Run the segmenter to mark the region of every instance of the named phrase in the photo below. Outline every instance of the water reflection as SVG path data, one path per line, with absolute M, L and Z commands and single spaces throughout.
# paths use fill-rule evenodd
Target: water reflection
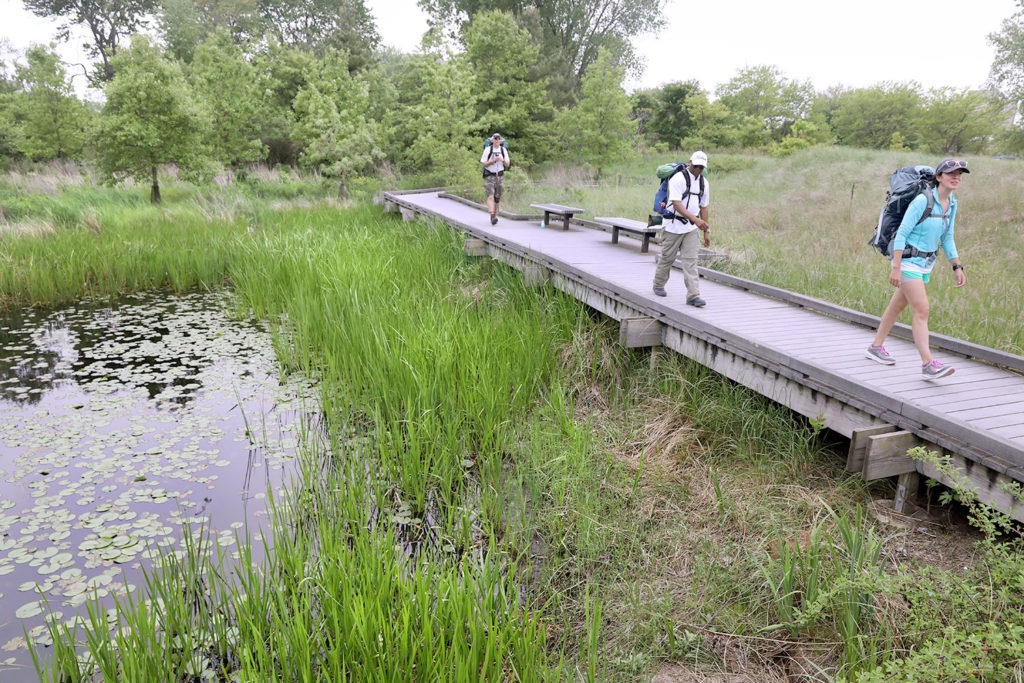
M 175 297 L 136 297 L 107 306 L 80 305 L 58 312 L 22 311 L 0 320 L 0 681 L 36 681 L 22 632 L 44 639 L 42 591 L 64 621 L 82 612 L 87 595 L 121 595 L 141 579 L 138 570 L 159 553 L 179 548 L 183 524 L 206 524 L 215 538 L 230 547 L 239 532 L 258 538 L 255 528 L 265 516 L 264 492 L 286 486 L 299 436 L 315 411 L 312 387 L 298 379 L 280 382 L 269 334 L 254 323 L 232 321 L 223 313 L 226 295 L 195 295 Z
M 151 399 L 185 406 L 198 387 L 192 379 L 214 360 L 208 355 L 191 351 L 209 345 L 205 337 L 211 330 L 196 327 L 197 301 L 195 297 L 157 300 L 135 297 L 111 306 L 84 305 L 55 312 L 29 310 L 18 312 L 0 321 L 0 398 L 23 403 L 34 403 L 64 382 L 87 384 L 111 382 L 123 387 L 144 387 Z M 253 343 L 259 343 L 245 329 L 229 324 L 218 328 L 215 333 L 225 335 L 239 355 L 244 356 L 254 352 Z

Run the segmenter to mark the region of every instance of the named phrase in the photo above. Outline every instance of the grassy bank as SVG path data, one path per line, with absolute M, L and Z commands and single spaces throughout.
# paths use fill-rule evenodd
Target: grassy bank
M 410 680 L 493 681 L 705 679 L 724 672 L 752 681 L 817 680 L 1010 680 L 1021 669 L 1023 561 L 1016 545 L 937 516 L 910 530 L 881 526 L 868 512 L 873 494 L 892 495 L 884 484 L 873 490 L 845 472 L 824 431 L 725 379 L 672 355 L 622 350 L 614 327 L 553 290 L 527 289 L 518 274 L 492 262 L 463 257 L 460 237 L 442 226 L 406 224 L 373 208 L 327 206 L 302 197 L 274 201 L 229 191 L 202 199 L 184 190 L 165 206 L 98 209 L 100 230 L 75 220 L 40 235 L 5 234 L 0 289 L 7 304 L 46 304 L 133 287 L 233 287 L 242 313 L 279 322 L 277 348 L 283 367 L 320 377 L 327 431 L 323 439 L 312 438 L 290 497 L 276 501 L 274 551 L 259 569 L 221 556 L 199 535 L 183 558 L 170 557 L 137 600 L 121 605 L 113 641 L 103 612 L 82 628 L 58 632 L 53 680 Z M 725 233 L 727 185 L 780 162 L 736 157 L 714 185 Z M 603 194 L 630 193 L 627 168 Z M 71 643 L 86 638 L 90 665 L 75 657 Z M 60 279 L 42 271 L 76 260 Z M 182 244 L 192 245 L 179 259 L 163 255 Z M 203 205 L 235 206 L 232 213 L 200 210 Z M 599 201 L 556 193 L 544 199 Z M 810 177 L 825 175 L 807 156 Z M 567 193 L 594 192 L 581 184 Z

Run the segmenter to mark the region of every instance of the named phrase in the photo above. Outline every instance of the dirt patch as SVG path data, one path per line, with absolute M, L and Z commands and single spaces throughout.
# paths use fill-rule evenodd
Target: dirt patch
M 876 519 L 894 533 L 887 545 L 888 559 L 897 564 L 926 565 L 949 571 L 960 571 L 974 564 L 981 534 L 969 524 L 962 509 L 952 506 L 924 506 L 925 501 L 919 498 L 917 504 L 908 502 L 902 514 L 892 510 L 892 500 L 878 499 L 872 501 L 872 511 Z
M 705 673 L 693 671 L 683 666 L 674 663 L 665 665 L 652 676 L 651 683 L 776 683 L 774 682 L 785 683 L 785 676 L 767 677 L 764 672 L 759 672 L 755 675 L 749 674 L 725 673 Z

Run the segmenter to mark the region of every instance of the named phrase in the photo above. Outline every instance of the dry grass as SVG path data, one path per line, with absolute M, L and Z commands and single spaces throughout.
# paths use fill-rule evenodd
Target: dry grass
M 58 228 L 53 221 L 45 218 L 30 218 L 13 222 L 4 222 L 0 227 L 0 234 L 5 233 L 16 236 L 41 237 L 56 234 Z
M 735 274 L 879 316 L 891 294 L 886 278 L 888 262 L 867 244 L 886 196 L 889 175 L 896 168 L 917 163 L 936 164 L 940 159 L 913 153 L 835 148 L 812 148 L 782 159 L 712 153 L 709 175 L 711 198 L 710 221 L 714 228 L 715 247 L 726 251 L 731 258 L 724 268 Z M 968 267 L 968 287 L 957 290 L 943 258 L 928 290 L 932 305 L 931 330 L 1024 356 L 1024 276 L 1006 265 L 1024 261 L 1024 195 L 1018 190 L 1024 183 L 1024 161 L 967 157 L 972 169 L 957 192 L 959 204 L 956 239 L 960 256 Z M 618 215 L 645 220 L 657 185 L 652 169 L 678 153 L 630 161 L 630 167 L 598 184 L 583 171 L 556 168 L 537 184 L 520 182 L 508 196 L 506 209 L 529 213 L 529 203 L 548 201 L 581 206 L 591 215 Z

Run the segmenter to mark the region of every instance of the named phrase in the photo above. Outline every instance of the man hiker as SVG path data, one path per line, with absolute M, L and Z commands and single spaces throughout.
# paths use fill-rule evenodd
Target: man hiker
M 668 181 L 668 205 L 673 209 L 673 215 L 664 219 L 662 225 L 664 236 L 656 267 L 653 283 L 653 291 L 657 296 L 667 297 L 666 286 L 672 265 L 678 256 L 681 262 L 687 304 L 699 308 L 707 304 L 700 296 L 700 285 L 697 265 L 700 236 L 702 232 L 704 247 L 710 247 L 710 230 L 708 222 L 709 188 L 706 179 L 700 179 L 708 163 L 707 155 L 701 151 L 695 151 L 688 166 L 675 173 Z
M 504 145 L 500 134 L 494 133 L 490 140 L 490 144 L 485 147 L 481 160 L 483 171 L 484 185 L 491 225 L 495 225 L 498 221 L 497 215 L 501 198 L 503 175 L 506 168 L 510 163 L 507 149 Z

